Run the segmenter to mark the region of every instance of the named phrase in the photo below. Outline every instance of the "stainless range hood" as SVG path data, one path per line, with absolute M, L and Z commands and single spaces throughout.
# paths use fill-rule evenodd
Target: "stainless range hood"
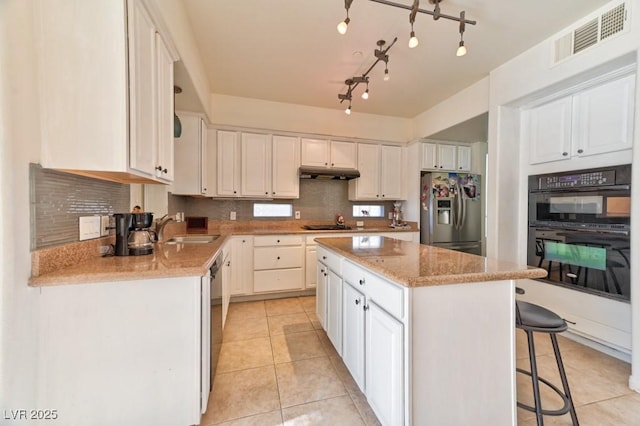
M 299 175 L 301 179 L 345 180 L 355 179 L 360 177 L 360 172 L 355 169 L 333 168 L 301 166 L 299 170 Z

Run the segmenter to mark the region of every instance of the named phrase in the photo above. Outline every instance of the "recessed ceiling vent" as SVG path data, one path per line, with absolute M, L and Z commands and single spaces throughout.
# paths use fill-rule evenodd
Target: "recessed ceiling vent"
M 605 12 L 570 32 L 555 40 L 554 47 L 554 64 L 564 60 L 573 55 L 589 48 L 597 44 L 605 39 L 621 32 L 626 29 L 627 19 L 627 12 L 626 3 L 622 3 Z

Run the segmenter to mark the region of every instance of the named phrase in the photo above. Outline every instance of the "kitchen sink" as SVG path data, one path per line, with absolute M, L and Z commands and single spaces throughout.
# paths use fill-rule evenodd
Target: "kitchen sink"
M 165 241 L 165 244 L 180 244 L 203 243 L 211 243 L 218 239 L 221 235 L 191 235 L 187 236 L 178 236 L 172 237 Z

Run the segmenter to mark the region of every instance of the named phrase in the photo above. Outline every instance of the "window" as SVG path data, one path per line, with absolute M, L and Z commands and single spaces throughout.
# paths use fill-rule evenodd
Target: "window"
M 280 204 L 254 203 L 253 208 L 253 217 L 292 217 L 293 209 L 292 204 Z
M 379 217 L 384 218 L 384 205 L 353 205 L 353 217 Z

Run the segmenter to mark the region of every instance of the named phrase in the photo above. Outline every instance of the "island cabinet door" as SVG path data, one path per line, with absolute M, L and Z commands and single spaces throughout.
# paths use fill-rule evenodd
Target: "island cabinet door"
M 345 281 L 343 284 L 343 337 L 342 358 L 346 366 L 350 372 L 362 392 L 365 388 L 365 312 L 364 308 L 365 304 L 365 296 Z
M 325 331 L 327 330 L 327 295 L 328 267 L 321 262 L 317 262 L 316 298 L 316 314 L 320 323 Z
M 334 270 L 328 269 L 327 316 L 327 334 L 329 338 L 339 355 L 342 355 L 342 278 L 333 271 Z
M 404 379 L 403 361 L 404 357 L 403 334 L 403 324 L 391 316 L 372 301 L 367 301 L 366 308 L 367 315 L 366 320 L 366 350 L 365 354 L 366 368 L 366 389 L 365 394 L 369 403 L 382 425 L 404 425 Z

